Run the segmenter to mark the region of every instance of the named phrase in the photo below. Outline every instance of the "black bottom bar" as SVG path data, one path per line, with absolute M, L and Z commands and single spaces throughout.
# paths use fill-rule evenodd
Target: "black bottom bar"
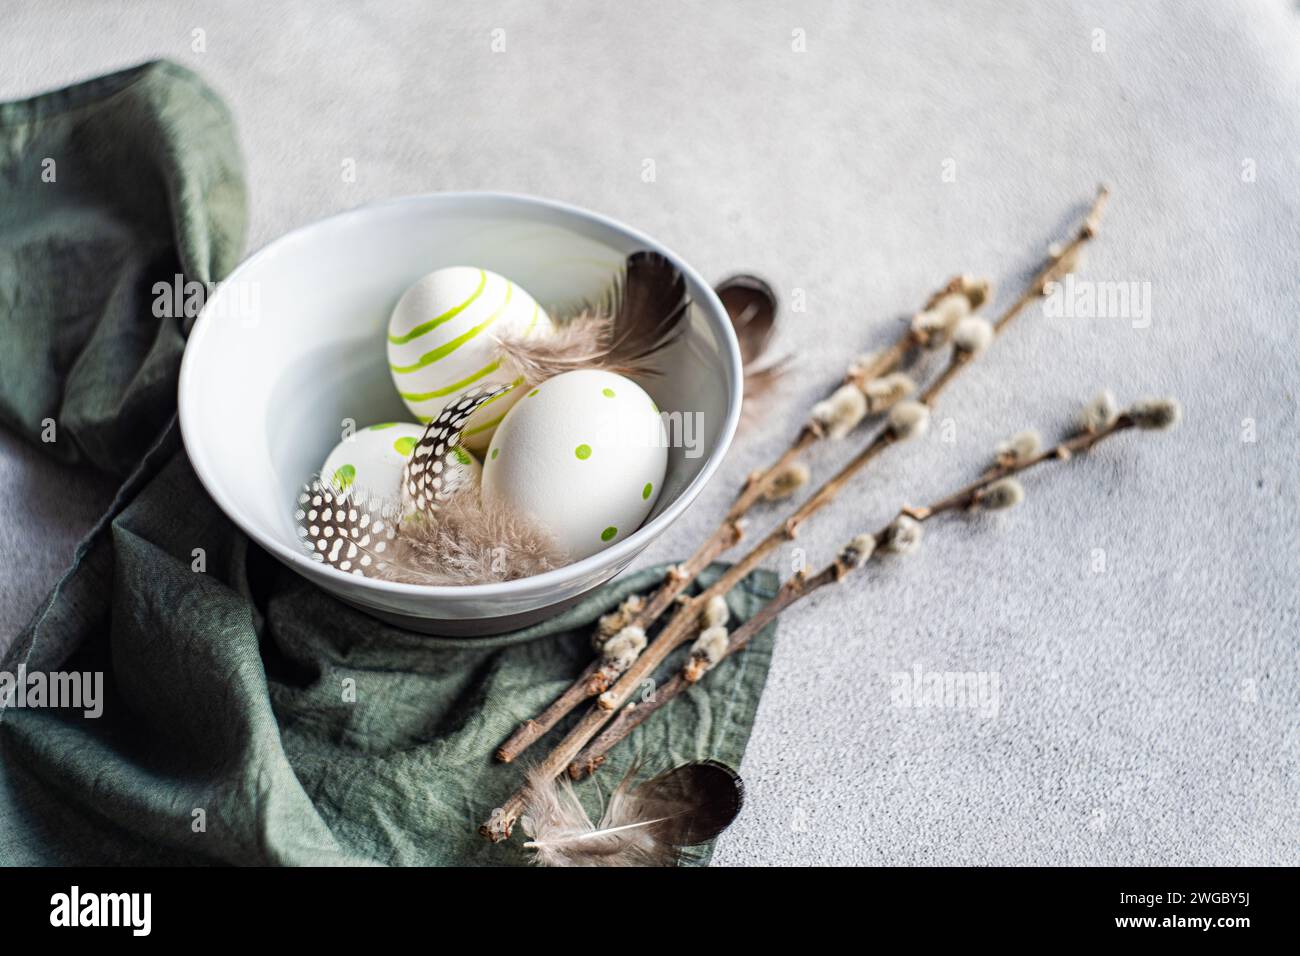
M 591 943 L 657 938 L 663 944 L 698 931 L 802 927 L 808 938 L 850 931 L 864 942 L 882 933 L 913 935 L 918 945 L 993 939 L 1120 939 L 1181 941 L 1194 937 L 1226 943 L 1270 937 L 1295 928 L 1295 871 L 1274 869 L 1115 869 L 685 870 L 623 871 L 463 870 L 260 870 L 0 869 L 0 906 L 5 944 L 12 945 L 30 936 L 141 937 L 207 944 L 258 939 L 262 926 L 291 934 L 295 941 L 373 940 L 376 931 L 412 930 L 435 947 L 477 926 L 486 941 L 525 943 L 536 933 L 562 932 Z

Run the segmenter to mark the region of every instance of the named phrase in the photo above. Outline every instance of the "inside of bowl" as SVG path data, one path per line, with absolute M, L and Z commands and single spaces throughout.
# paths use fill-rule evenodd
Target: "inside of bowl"
M 211 297 L 190 345 L 197 353 L 190 367 L 191 427 L 202 439 L 189 442 L 191 454 L 205 458 L 208 478 L 216 483 L 230 508 L 242 519 L 296 549 L 298 541 L 292 516 L 297 494 L 348 428 L 361 429 L 377 422 L 414 420 L 395 391 L 388 370 L 384 344 L 389 314 L 406 287 L 426 273 L 449 265 L 474 265 L 498 272 L 524 287 L 553 314 L 561 315 L 602 294 L 628 254 L 646 245 L 617 227 L 571 210 L 511 197 L 432 196 L 402 200 L 357 210 L 293 233 L 257 254 Z M 698 307 L 693 305 L 685 335 L 656 358 L 659 374 L 639 380 L 665 414 L 671 440 L 666 482 L 649 521 L 679 496 L 699 473 L 726 426 L 728 387 L 719 352 L 725 347 Z M 688 280 L 692 300 L 704 292 Z

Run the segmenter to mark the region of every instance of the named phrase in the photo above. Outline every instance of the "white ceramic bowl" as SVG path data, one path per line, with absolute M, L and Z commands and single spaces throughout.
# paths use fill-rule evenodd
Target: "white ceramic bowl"
M 693 269 L 653 239 L 608 218 L 557 202 L 497 193 L 448 193 L 397 199 L 359 208 L 295 230 L 248 258 L 210 296 L 189 338 L 180 375 L 179 410 L 185 446 L 197 475 L 220 508 L 261 547 L 326 591 L 385 620 L 427 633 L 462 635 L 498 633 L 550 616 L 618 573 L 690 505 L 724 457 L 738 422 L 742 389 L 739 350 L 724 309 L 712 290 Z M 379 581 L 346 574 L 312 560 L 300 545 L 293 518 L 297 494 L 339 438 L 347 418 L 360 428 L 381 421 L 410 420 L 387 371 L 384 338 L 390 312 L 403 291 L 420 276 L 440 267 L 467 263 L 498 272 L 521 284 L 549 309 L 561 309 L 601 293 L 629 252 L 656 250 L 678 264 L 693 302 L 685 334 L 656 358 L 661 374 L 641 381 L 664 412 L 690 416 L 695 448 L 671 447 L 667 476 L 655 508 L 639 530 L 598 554 L 551 572 L 514 581 L 467 587 L 426 587 Z

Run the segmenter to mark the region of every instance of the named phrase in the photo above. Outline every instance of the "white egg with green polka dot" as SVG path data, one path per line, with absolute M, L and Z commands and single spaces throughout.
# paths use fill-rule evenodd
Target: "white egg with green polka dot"
M 321 477 L 336 490 L 350 494 L 357 489 L 366 497 L 399 498 L 402 472 L 424 431 L 424 426 L 410 423 L 380 423 L 359 430 L 343 440 L 330 452 L 321 469 Z M 448 495 L 480 486 L 481 467 L 473 455 L 458 446 L 446 453 L 444 478 Z
M 643 523 L 655 505 L 665 477 L 668 453 L 667 436 L 658 411 L 650 396 L 633 380 L 607 371 L 590 369 L 570 372 L 549 379 L 520 398 L 497 428 L 483 464 L 483 499 L 486 507 L 507 507 L 541 525 L 575 562 L 627 538 Z
M 392 312 L 387 331 L 387 357 L 394 384 L 412 414 L 425 424 L 437 416 L 445 406 L 473 386 L 511 384 L 510 390 L 484 404 L 467 422 L 461 439 L 465 447 L 481 455 L 498 424 L 519 396 L 518 381 L 500 364 L 495 338 L 505 332 L 525 336 L 549 334 L 552 330 L 550 317 L 526 290 L 501 275 L 478 267 L 454 266 L 436 270 L 418 280 L 405 291 Z

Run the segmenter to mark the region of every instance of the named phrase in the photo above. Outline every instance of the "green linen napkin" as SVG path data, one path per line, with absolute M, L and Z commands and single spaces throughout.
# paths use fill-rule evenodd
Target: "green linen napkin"
M 206 496 L 181 448 L 174 413 L 177 367 L 191 318 L 154 316 L 155 282 L 220 280 L 238 260 L 245 222 L 245 191 L 231 117 L 218 98 L 192 73 L 160 61 L 0 109 L 0 420 L 60 458 L 126 478 L 113 507 L 77 550 L 74 563 L 0 663 L 0 671 L 103 673 L 103 713 L 10 706 L 0 709 L 0 863 L 15 864 L 518 864 L 526 861 L 518 842 L 491 847 L 475 829 L 520 781 L 520 767 L 495 764 L 489 755 L 514 727 L 557 695 L 589 660 L 591 625 L 629 594 L 651 588 L 664 572 L 653 568 L 606 586 L 551 620 L 509 635 L 455 640 L 429 638 L 383 624 L 327 596 L 250 544 Z M 775 628 L 769 627 L 751 646 L 642 727 L 579 792 L 592 810 L 636 755 L 655 767 L 709 756 L 738 767 L 767 672 Z M 758 571 L 730 596 L 735 617 L 746 618 L 775 590 L 774 575 Z M 205 567 L 196 570 L 194 548 L 204 549 Z M 53 421 L 56 441 L 40 441 Z

